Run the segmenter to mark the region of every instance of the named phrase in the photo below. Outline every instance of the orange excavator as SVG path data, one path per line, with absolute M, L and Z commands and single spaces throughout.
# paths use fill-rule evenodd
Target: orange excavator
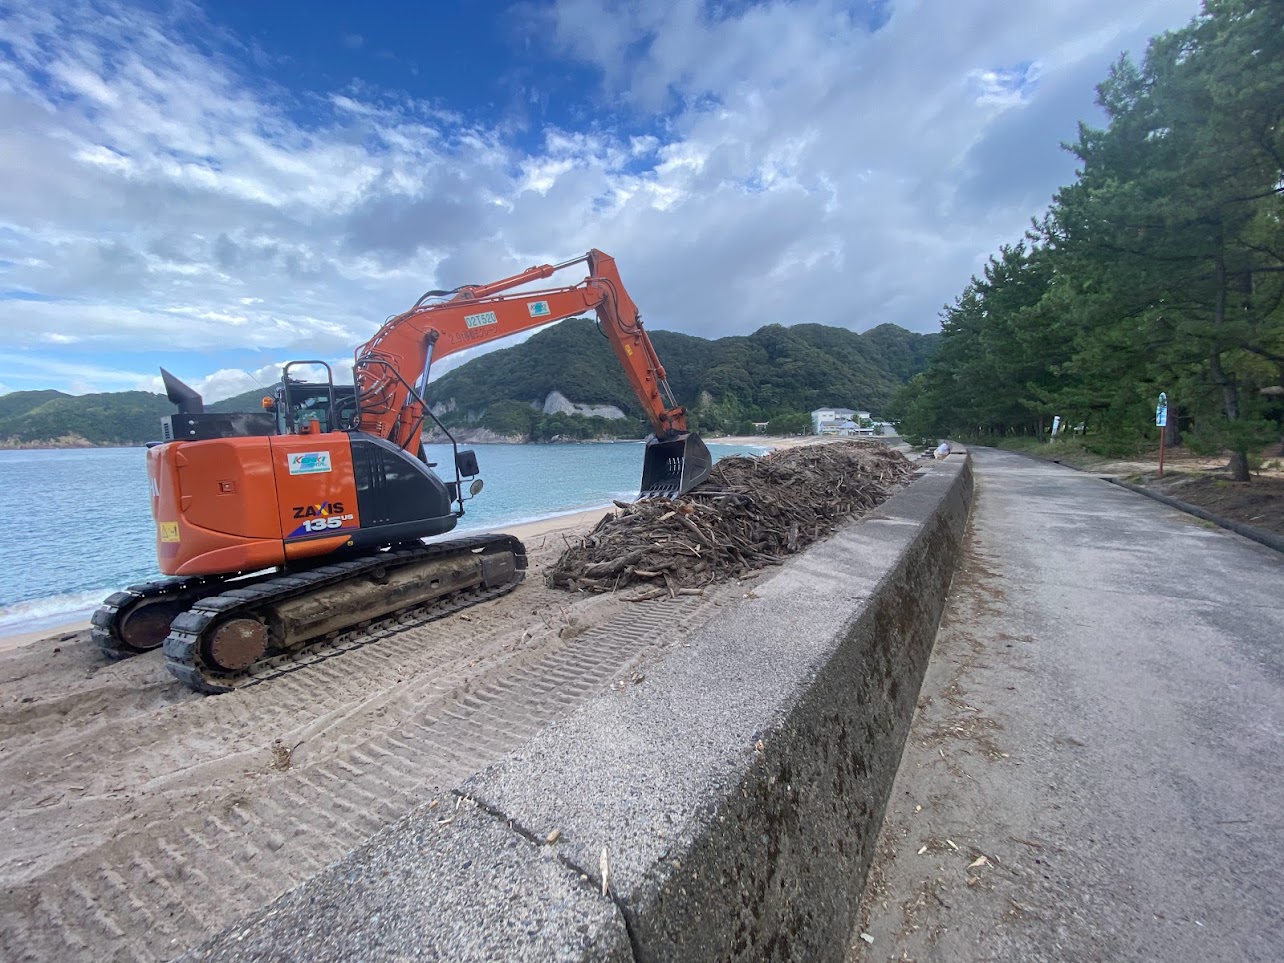
M 168 396 L 179 411 L 162 419 L 162 441 L 150 445 L 147 456 L 159 567 L 169 578 L 127 588 L 110 596 L 92 618 L 94 640 L 108 656 L 120 659 L 163 646 L 169 672 L 196 691 L 226 692 L 362 644 L 380 634 L 379 621 L 393 615 L 425 622 L 510 591 L 521 582 L 527 565 L 525 547 L 513 536 L 494 534 L 425 542 L 454 528 L 468 501 L 483 489 L 475 452 L 461 449 L 425 400 L 432 362 L 462 350 L 594 310 L 654 429 L 646 444 L 640 497 L 677 496 L 707 478 L 713 460 L 669 390 L 664 369 L 609 255 L 594 250 L 556 265 L 541 265 L 497 282 L 425 293 L 409 311 L 393 317 L 356 353 L 353 386 L 336 385 L 324 361 L 290 362 L 262 413 L 206 413 L 199 394 L 162 369 Z M 444 478 L 424 459 L 423 432 L 430 419 L 451 442 L 454 469 Z M 588 276 L 571 286 L 517 291 L 580 263 Z M 324 371 L 324 381 L 294 376 L 305 371 Z

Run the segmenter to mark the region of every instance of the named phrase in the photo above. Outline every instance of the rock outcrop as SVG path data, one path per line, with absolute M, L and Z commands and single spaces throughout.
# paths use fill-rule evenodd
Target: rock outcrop
M 546 398 L 542 410 L 544 414 L 569 414 L 590 417 L 599 417 L 616 420 L 622 420 L 628 416 L 618 407 L 611 405 L 578 404 L 571 401 L 558 391 L 554 390 Z
M 457 444 L 529 444 L 530 438 L 523 434 L 514 434 L 500 433 L 484 427 L 460 427 L 451 430 Z M 434 426 L 432 431 L 425 434 L 425 443 L 434 444 L 448 443 L 447 437 Z

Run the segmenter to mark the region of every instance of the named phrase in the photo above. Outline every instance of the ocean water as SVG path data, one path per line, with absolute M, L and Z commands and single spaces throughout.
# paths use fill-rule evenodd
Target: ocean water
M 107 595 L 129 584 L 157 577 L 153 522 L 151 517 L 144 448 L 0 451 L 0 499 L 9 521 L 0 560 L 0 637 L 86 619 Z M 613 498 L 628 500 L 636 496 L 642 468 L 642 442 L 559 445 L 482 445 L 475 447 L 486 488 L 470 502 L 455 532 L 507 525 L 609 505 Z M 734 454 L 759 453 L 763 449 L 710 444 L 714 460 Z M 451 465 L 449 446 L 429 446 L 428 460 Z

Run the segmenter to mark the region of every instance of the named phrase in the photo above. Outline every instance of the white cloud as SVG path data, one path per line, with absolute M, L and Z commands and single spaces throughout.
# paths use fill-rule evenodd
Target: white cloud
M 188 382 L 189 386 L 198 392 L 206 402 L 216 402 L 258 388 L 264 389 L 280 380 L 281 364 L 264 365 L 252 372 L 239 369 L 220 369 L 203 378 Z M 159 374 L 143 379 L 138 386 L 141 390 L 164 394 L 163 382 Z
M 596 123 L 591 131 L 548 129 L 537 149 L 522 150 L 506 129 L 392 92 L 359 88 L 310 92 L 257 89 L 230 56 L 207 54 L 140 10 L 83 2 L 0 11 L 0 38 L 14 53 L 0 61 L 0 290 L 31 292 L 45 300 L 0 300 L 0 324 L 11 350 L 116 351 L 258 349 L 280 357 L 345 355 L 426 289 L 489 280 L 598 247 L 611 252 L 650 325 L 712 336 L 748 332 L 769 321 L 816 321 L 862 329 L 888 320 L 923 331 L 999 243 L 1014 239 L 1073 168 L 1056 146 L 1091 109 L 1093 87 L 1118 52 L 1197 13 L 1196 0 L 1050 0 L 1041 4 L 892 2 L 886 26 L 873 33 L 846 2 L 823 0 L 727 7 L 694 1 L 562 0 L 540 9 L 554 52 L 601 70 L 600 102 L 650 132 Z M 212 394 L 245 384 L 251 375 L 225 368 L 206 379 Z M 106 368 L 91 365 L 63 384 L 116 385 Z
M 34 354 L 0 350 L 0 363 L 9 379 L 29 383 L 31 387 L 48 387 L 51 380 L 58 379 L 70 387 L 63 388 L 71 393 L 84 393 L 93 391 L 136 390 L 146 378 L 138 372 L 89 363 L 56 360 Z M 30 384 L 38 378 L 43 384 Z

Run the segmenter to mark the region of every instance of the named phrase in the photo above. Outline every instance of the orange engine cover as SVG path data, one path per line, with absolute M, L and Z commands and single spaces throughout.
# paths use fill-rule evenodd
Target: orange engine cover
M 153 514 L 157 525 L 157 553 L 160 570 L 169 575 L 235 574 L 280 565 L 288 559 L 324 554 L 349 544 L 347 530 L 360 527 L 349 438 L 342 431 L 323 434 L 243 437 L 163 444 L 149 449 L 148 462 Z

